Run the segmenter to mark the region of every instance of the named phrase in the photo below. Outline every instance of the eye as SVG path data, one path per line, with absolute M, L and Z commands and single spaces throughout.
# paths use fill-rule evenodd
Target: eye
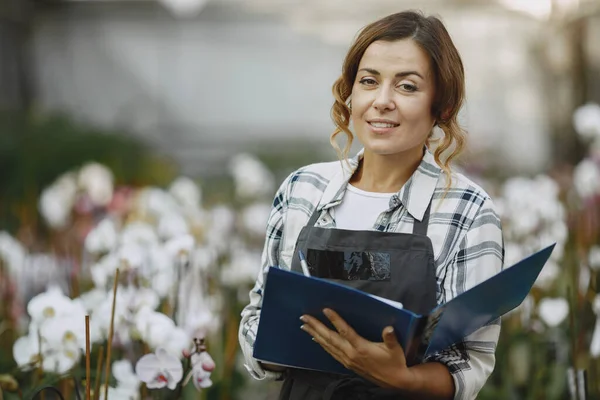
M 372 86 L 377 84 L 377 82 L 375 79 L 371 78 L 362 78 L 359 82 L 360 84 L 368 86 Z
M 413 92 L 417 91 L 417 87 L 413 85 L 405 83 L 404 84 L 400 84 L 399 87 L 404 90 L 408 92 Z

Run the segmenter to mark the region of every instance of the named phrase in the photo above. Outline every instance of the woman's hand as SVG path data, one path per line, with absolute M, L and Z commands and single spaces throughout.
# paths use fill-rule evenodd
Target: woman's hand
M 397 340 L 392 327 L 386 327 L 382 334 L 383 342 L 371 342 L 358 335 L 337 313 L 330 309 L 324 309 L 324 314 L 331 322 L 338 332 L 331 330 L 315 318 L 304 314 L 300 319 L 304 324 L 301 328 L 311 335 L 313 339 L 338 361 L 347 368 L 352 370 L 363 377 L 382 387 L 388 388 L 407 389 L 407 385 L 414 381 L 413 373 L 406 363 L 405 353 Z

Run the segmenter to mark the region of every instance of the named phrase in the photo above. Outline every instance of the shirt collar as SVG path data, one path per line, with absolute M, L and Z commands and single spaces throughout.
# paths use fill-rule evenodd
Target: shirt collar
M 442 169 L 436 163 L 434 157 L 426 147 L 423 158 L 417 169 L 397 194 L 397 196 L 410 214 L 417 220 L 421 221 L 432 198 Z M 324 192 L 318 207 L 318 211 L 338 205 L 341 201 L 345 192 L 348 182 L 350 178 L 356 170 L 364 153 L 364 149 L 361 149 L 355 156 L 345 161 L 341 161 L 341 167 L 338 171 L 331 179 Z

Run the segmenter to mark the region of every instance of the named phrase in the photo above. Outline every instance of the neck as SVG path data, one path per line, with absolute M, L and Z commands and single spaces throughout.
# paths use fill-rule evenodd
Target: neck
M 357 170 L 350 180 L 350 183 L 362 190 L 373 192 L 388 193 L 398 192 L 416 170 L 420 164 L 423 156 L 423 152 L 421 146 L 418 149 L 397 154 L 389 155 L 381 155 L 372 153 L 365 150 L 363 158 Z

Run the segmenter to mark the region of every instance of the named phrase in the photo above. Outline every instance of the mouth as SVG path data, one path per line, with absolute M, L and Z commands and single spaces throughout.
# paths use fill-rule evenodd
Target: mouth
M 368 124 L 373 127 L 376 128 L 394 128 L 399 126 L 399 124 L 391 122 L 390 122 L 369 121 L 368 120 Z

